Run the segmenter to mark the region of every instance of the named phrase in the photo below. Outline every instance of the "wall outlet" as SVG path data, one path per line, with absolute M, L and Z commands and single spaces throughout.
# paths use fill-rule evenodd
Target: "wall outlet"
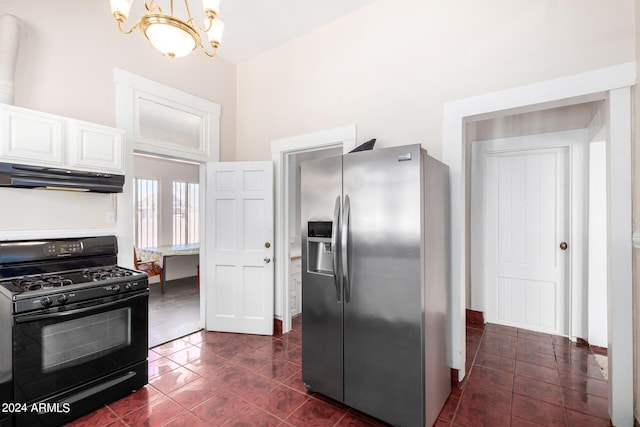
M 115 212 L 109 211 L 111 212 L 106 212 L 106 224 L 115 224 L 116 222 L 116 216 Z

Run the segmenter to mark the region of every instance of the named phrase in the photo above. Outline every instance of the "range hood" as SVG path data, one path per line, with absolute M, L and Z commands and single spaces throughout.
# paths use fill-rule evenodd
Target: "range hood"
M 63 190 L 96 192 L 103 193 L 118 193 L 122 192 L 125 176 L 107 173 L 82 171 L 8 163 L 0 163 L 0 187 L 29 188 L 41 188 Z

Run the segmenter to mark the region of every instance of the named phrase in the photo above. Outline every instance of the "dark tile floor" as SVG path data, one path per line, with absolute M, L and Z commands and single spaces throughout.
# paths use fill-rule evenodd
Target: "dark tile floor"
M 386 425 L 319 395 L 308 395 L 301 381 L 301 326 L 296 318 L 293 331 L 285 335 L 271 337 L 199 332 L 149 350 L 149 383 L 146 387 L 75 422 L 73 426 L 277 426 L 382 426 Z M 589 349 L 572 343 L 563 338 L 493 325 L 480 328 L 470 325 L 467 330 L 468 377 L 460 388 L 454 388 L 435 426 L 453 425 L 458 426 L 610 426 L 607 416 L 607 384 Z
M 460 389 L 454 389 L 439 416 L 437 426 L 555 426 L 610 426 L 608 414 L 608 385 L 594 355 L 588 346 L 573 343 L 566 338 L 498 325 L 489 324 L 485 326 L 467 325 L 467 378 Z

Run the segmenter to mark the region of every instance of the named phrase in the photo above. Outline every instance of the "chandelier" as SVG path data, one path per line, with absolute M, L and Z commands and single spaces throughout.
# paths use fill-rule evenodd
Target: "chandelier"
M 143 0 L 147 12 L 130 29 L 126 30 L 122 27 L 128 17 L 131 6 L 134 0 L 110 0 L 111 8 L 113 16 L 118 23 L 119 30 L 124 34 L 130 34 L 139 27 L 154 48 L 170 58 L 185 56 L 200 46 L 206 54 L 211 57 L 215 56 L 221 41 L 224 25 L 221 20 L 217 18 L 220 0 L 201 0 L 205 18 L 203 27 L 193 18 L 189 7 L 188 0 L 184 0 L 186 12 L 186 17 L 179 18 L 174 15 L 174 0 L 169 0 L 169 14 L 165 14 L 155 0 Z M 206 33 L 210 50 L 204 45 L 202 33 Z

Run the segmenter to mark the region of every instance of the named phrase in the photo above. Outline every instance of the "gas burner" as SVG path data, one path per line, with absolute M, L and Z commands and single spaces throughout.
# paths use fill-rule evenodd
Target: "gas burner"
M 133 273 L 128 270 L 113 266 L 115 267 L 101 267 L 91 268 L 83 270 L 82 275 L 95 281 L 99 281 L 117 277 L 131 276 Z
M 25 291 L 30 291 L 42 289 L 46 289 L 70 285 L 73 284 L 73 281 L 62 276 L 58 275 L 42 275 L 38 276 L 27 276 L 20 279 L 16 279 L 13 283 Z

